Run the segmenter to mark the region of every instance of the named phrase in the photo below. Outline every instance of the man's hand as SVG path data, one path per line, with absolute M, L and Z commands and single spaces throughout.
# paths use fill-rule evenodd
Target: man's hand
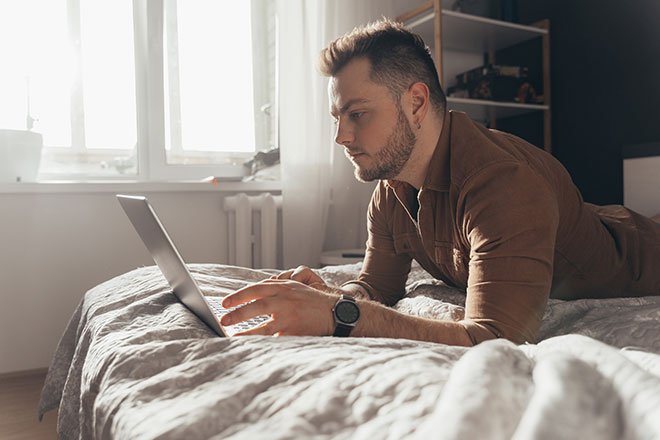
M 315 273 L 308 267 L 302 265 L 294 269 L 290 269 L 272 277 L 272 279 L 288 279 L 300 282 L 316 289 L 322 290 L 327 292 L 331 290 L 326 284 L 322 278 Z
M 252 329 L 236 334 L 237 335 L 290 335 L 325 336 L 333 334 L 335 325 L 332 309 L 340 296 L 327 293 L 292 279 L 275 279 L 271 278 L 246 287 L 235 292 L 225 298 L 222 303 L 223 307 L 227 308 L 243 306 L 221 317 L 221 324 L 225 326 L 234 325 L 240 322 L 262 315 L 272 315 L 270 319 Z M 305 272 L 304 279 L 308 280 L 313 279 Z M 321 279 L 320 284 L 327 287 Z M 314 284 L 319 284 L 318 280 L 314 280 Z
M 271 278 L 241 289 L 224 298 L 222 304 L 225 308 L 240 307 L 222 316 L 221 325 L 228 326 L 263 315 L 271 315 L 270 319 L 256 327 L 234 335 L 273 335 L 328 336 L 333 334 L 336 326 L 332 310 L 341 295 L 332 292 L 328 293 L 291 279 L 277 279 Z M 350 336 L 399 338 L 444 343 L 444 344 L 469 346 L 474 345 L 461 322 L 435 320 L 413 316 L 401 313 L 374 301 L 359 300 L 361 318 Z M 318 279 L 307 275 L 303 279 Z

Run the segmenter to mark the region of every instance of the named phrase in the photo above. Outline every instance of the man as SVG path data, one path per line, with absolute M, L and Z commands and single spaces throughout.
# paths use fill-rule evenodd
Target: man
M 223 317 L 223 326 L 264 314 L 272 314 L 272 320 L 243 334 L 367 336 L 405 338 L 468 346 L 500 336 L 518 343 L 534 342 L 548 297 L 565 298 L 660 295 L 660 225 L 620 206 L 599 207 L 585 203 L 566 171 L 554 157 L 516 137 L 479 126 L 462 113 L 448 111 L 433 62 L 422 40 L 392 21 L 384 20 L 340 37 L 320 53 L 321 70 L 328 77 L 331 112 L 337 124 L 336 140 L 354 165 L 356 177 L 362 181 L 381 180 L 372 197 L 368 213 L 369 236 L 364 264 L 358 279 L 338 288 L 330 288 L 308 268 L 302 267 L 238 291 L 224 300 L 226 308 L 255 301 Z M 466 289 L 465 318 L 459 322 L 430 320 L 401 314 L 388 307 L 401 298 L 413 257 L 429 273 L 448 284 Z

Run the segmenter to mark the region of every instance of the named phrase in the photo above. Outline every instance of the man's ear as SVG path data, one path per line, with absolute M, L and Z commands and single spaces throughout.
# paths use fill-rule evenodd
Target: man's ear
M 412 116 L 415 123 L 421 124 L 423 121 L 428 111 L 430 104 L 430 92 L 428 86 L 422 82 L 416 82 L 409 87 L 408 92 L 411 99 L 412 109 Z

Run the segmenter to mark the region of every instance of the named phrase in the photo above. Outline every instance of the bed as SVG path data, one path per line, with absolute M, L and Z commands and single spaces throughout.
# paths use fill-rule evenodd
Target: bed
M 549 302 L 536 344 L 516 345 L 505 340 L 488 341 L 470 349 L 399 339 L 308 337 L 218 337 L 174 298 L 159 270 L 154 266 L 136 269 L 99 285 L 85 293 L 62 337 L 51 364 L 42 393 L 39 415 L 59 406 L 58 431 L 62 439 L 251 439 L 266 438 L 399 439 L 404 438 L 505 439 L 645 439 L 660 438 L 660 297 Z M 408 281 L 406 296 L 394 306 L 401 312 L 440 319 L 462 319 L 465 294 L 434 279 L 415 265 Z M 271 276 L 275 272 L 220 265 L 189 265 L 204 294 L 221 297 L 242 286 Z M 338 285 L 357 276 L 359 264 L 326 267 L 317 271 L 328 283 Z

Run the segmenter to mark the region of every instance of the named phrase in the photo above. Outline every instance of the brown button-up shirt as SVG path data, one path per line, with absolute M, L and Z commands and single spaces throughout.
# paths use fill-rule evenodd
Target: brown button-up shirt
M 660 295 L 660 225 L 621 206 L 600 207 L 585 203 L 566 170 L 554 157 L 515 136 L 484 128 L 459 112 L 448 112 L 423 185 L 418 193 L 410 184 L 398 181 L 381 181 L 374 192 L 368 211 L 368 240 L 364 265 L 358 279 L 360 283 L 391 305 L 403 296 L 412 258 L 432 275 L 450 285 L 466 289 L 465 318 L 460 323 L 474 344 L 495 337 L 504 337 L 515 342 L 534 341 L 548 297 L 564 299 L 623 296 Z

